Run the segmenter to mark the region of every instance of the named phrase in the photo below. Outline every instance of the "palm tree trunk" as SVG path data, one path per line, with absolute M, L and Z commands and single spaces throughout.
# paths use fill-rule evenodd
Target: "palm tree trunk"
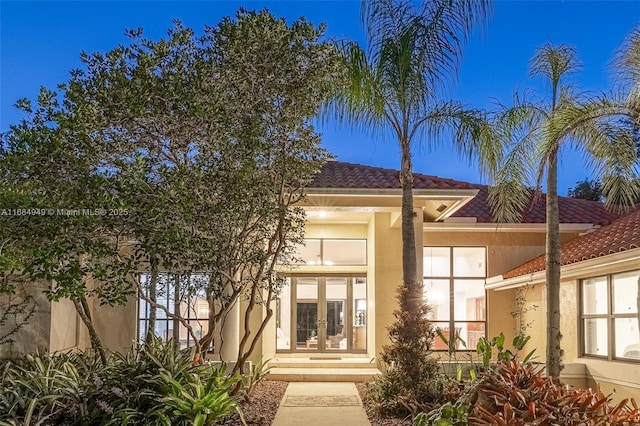
M 547 375 L 551 377 L 555 383 L 559 381 L 561 366 L 561 341 L 562 335 L 560 329 L 560 278 L 561 256 L 559 228 L 559 213 L 557 187 L 557 148 L 550 153 L 547 180 L 546 215 L 547 230 L 546 237 L 546 270 L 547 292 L 547 340 L 546 359 Z
M 418 306 L 418 302 L 422 297 L 422 287 L 417 279 L 417 262 L 415 242 L 414 216 L 412 186 L 413 182 L 412 171 L 412 162 L 409 142 L 401 143 L 402 151 L 401 172 L 400 177 L 402 188 L 402 203 L 401 207 L 402 215 L 402 252 L 403 284 L 409 291 L 405 293 L 407 297 L 400 300 L 401 306 L 401 310 L 412 311 Z

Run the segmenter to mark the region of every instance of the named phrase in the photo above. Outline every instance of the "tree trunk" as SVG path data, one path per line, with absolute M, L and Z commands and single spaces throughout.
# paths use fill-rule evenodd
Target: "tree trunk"
M 550 153 L 547 178 L 546 217 L 547 228 L 546 239 L 546 270 L 547 292 L 547 339 L 546 360 L 547 374 L 552 378 L 554 382 L 558 383 L 561 369 L 561 340 L 562 336 L 560 328 L 560 280 L 561 256 L 559 226 L 559 213 L 557 187 L 557 148 Z
M 151 274 L 149 280 L 148 286 L 149 292 L 149 297 L 153 302 L 157 302 L 157 287 L 158 275 L 157 268 L 152 264 L 151 270 Z M 155 335 L 155 325 L 157 317 L 157 308 L 150 304 L 149 307 L 149 316 L 148 321 L 147 334 L 145 337 L 148 342 L 151 338 L 151 336 Z
M 412 311 L 417 309 L 422 298 L 422 285 L 417 279 L 417 262 L 415 242 L 414 216 L 412 187 L 413 183 L 412 170 L 412 161 L 411 157 L 410 146 L 408 142 L 401 143 L 402 151 L 402 155 L 400 179 L 402 187 L 402 256 L 403 284 L 409 291 L 404 294 L 407 296 L 400 300 L 401 306 L 401 310 Z
M 72 300 L 77 311 L 81 319 L 87 328 L 89 333 L 92 348 L 99 354 L 102 364 L 106 366 L 107 362 L 106 353 L 98 334 L 93 324 L 88 304 L 85 296 L 82 295 L 78 298 L 73 298 Z

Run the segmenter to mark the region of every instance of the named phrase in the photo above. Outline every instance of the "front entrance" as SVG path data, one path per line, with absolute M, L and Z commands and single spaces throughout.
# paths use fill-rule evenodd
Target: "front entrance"
M 367 307 L 366 290 L 366 278 L 355 276 L 291 276 L 289 280 L 289 285 L 284 288 L 277 306 L 277 352 L 366 352 Z

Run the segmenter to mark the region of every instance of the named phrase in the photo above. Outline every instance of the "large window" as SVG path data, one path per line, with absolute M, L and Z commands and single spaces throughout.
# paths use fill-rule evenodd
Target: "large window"
M 640 304 L 639 292 L 640 282 L 640 270 L 586 279 L 581 282 L 581 316 L 582 338 L 581 351 L 583 355 L 613 359 L 640 360 L 639 308 Z
M 158 274 L 155 285 L 155 289 L 151 289 L 151 276 L 143 273 L 140 278 L 145 294 L 167 309 L 170 314 L 178 313 L 189 323 L 198 339 L 208 332 L 208 322 L 209 308 L 204 292 L 208 279 L 207 275 L 192 275 L 187 277 L 168 274 Z M 155 334 L 165 340 L 173 339 L 178 342 L 182 348 L 194 345 L 193 339 L 183 324 L 176 319 L 170 318 L 163 309 L 157 307 L 154 331 Z M 140 297 L 139 305 L 138 337 L 140 341 L 144 340 L 148 332 L 152 307 Z
M 466 349 L 475 350 L 478 340 L 486 334 L 486 302 L 484 285 L 486 276 L 486 247 L 423 247 L 423 267 L 425 299 L 431 307 L 430 317 L 435 327 L 439 328 L 445 337 L 449 339 L 459 336 L 466 344 Z M 433 350 L 444 350 L 448 348 L 438 336 L 434 343 Z M 459 340 L 456 346 L 460 349 L 465 349 Z
M 366 239 L 305 239 L 304 244 L 296 247 L 296 257 L 298 260 L 298 264 L 332 266 L 355 266 L 367 264 L 367 248 Z

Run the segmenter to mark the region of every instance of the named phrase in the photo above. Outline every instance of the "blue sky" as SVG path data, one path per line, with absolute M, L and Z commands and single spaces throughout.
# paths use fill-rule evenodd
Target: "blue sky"
M 198 1 L 194 2 L 150 1 L 70 1 L 2 1 L 0 8 L 0 131 L 4 131 L 22 117 L 12 106 L 20 97 L 34 98 L 40 86 L 52 88 L 68 79 L 70 69 L 80 67 L 79 54 L 82 50 L 89 52 L 106 51 L 127 40 L 123 34 L 125 29 L 143 27 L 147 38 L 157 39 L 165 35 L 175 17 L 200 33 L 205 25 L 215 25 L 225 16 L 233 15 L 238 8 L 255 9 L 267 8 L 277 17 L 286 17 L 289 22 L 303 15 L 313 23 L 326 23 L 328 37 L 353 39 L 363 42 L 365 37 L 359 20 L 359 1 Z M 583 63 L 582 71 L 573 79 L 580 89 L 597 92 L 610 90 L 613 82 L 608 65 L 615 50 L 634 26 L 640 22 L 640 1 L 584 1 L 556 0 L 536 1 L 496 0 L 492 18 L 483 34 L 474 36 L 466 48 L 457 85 L 451 93 L 452 98 L 474 107 L 492 108 L 497 100 L 508 104 L 515 90 L 533 89 L 543 91 L 548 88 L 528 76 L 528 63 L 536 48 L 547 42 L 570 44 L 576 48 Z M 401 156 L 394 140 L 372 140 L 369 135 L 353 132 L 349 129 L 320 124 L 317 129 L 323 133 L 323 145 L 340 160 L 383 167 L 399 168 Z M 435 151 L 416 149 L 413 168 L 418 172 L 473 182 L 483 182 L 476 168 L 444 149 Z M 562 155 L 559 188 L 561 195 L 577 181 L 591 175 L 579 153 L 567 148 Z

